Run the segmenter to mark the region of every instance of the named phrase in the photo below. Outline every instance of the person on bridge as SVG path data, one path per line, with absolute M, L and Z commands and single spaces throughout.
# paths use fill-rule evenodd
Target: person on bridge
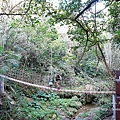
M 58 74 L 55 75 L 56 85 L 57 89 L 59 90 L 61 86 L 61 83 L 62 77 Z
M 53 85 L 53 80 L 50 76 L 49 81 L 49 86 L 52 87 Z

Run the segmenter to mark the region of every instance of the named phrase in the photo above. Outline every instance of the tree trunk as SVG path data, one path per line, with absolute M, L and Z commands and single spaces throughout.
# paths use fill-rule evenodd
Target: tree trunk
M 102 56 L 104 63 L 109 74 L 112 79 L 113 77 L 113 75 L 111 70 L 107 63 L 104 55 L 99 43 L 97 43 L 97 45 Z

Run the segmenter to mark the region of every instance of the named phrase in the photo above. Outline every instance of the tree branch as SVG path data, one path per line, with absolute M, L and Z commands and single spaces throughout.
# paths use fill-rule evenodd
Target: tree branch
M 81 15 L 89 8 L 90 8 L 93 3 L 99 0 L 94 0 L 90 2 L 87 6 L 87 7 L 82 10 L 75 18 L 75 20 Z
M 88 37 L 88 32 L 86 32 L 87 37 L 84 49 L 82 53 L 82 54 L 78 60 L 77 64 L 78 63 L 82 60 L 82 59 L 85 53 L 87 46 L 87 45 L 89 38 L 88 40 L 89 35 Z
M 79 21 L 75 20 L 76 24 L 77 22 L 79 26 L 80 25 L 81 28 L 86 32 L 88 32 L 88 30 L 83 27 Z
M 29 5 L 26 11 L 24 12 L 26 13 L 0 13 L 0 17 L 2 15 L 8 15 L 6 16 L 13 15 L 19 15 L 17 16 L 22 15 L 26 15 L 30 9 L 30 7 L 32 0 L 30 0 L 29 3 Z
M 86 41 L 84 49 L 82 54 L 77 63 L 79 63 L 82 59 L 85 53 L 87 46 L 87 44 L 89 40 L 88 30 L 83 27 L 80 22 L 75 19 L 75 23 L 76 21 L 80 26 L 86 33 L 87 38 Z
M 114 0 L 113 0 L 101 10 L 96 13 L 97 14 L 98 14 L 108 7 L 112 4 Z
M 112 72 L 109 67 L 107 63 L 103 52 L 100 46 L 99 41 L 97 44 L 99 50 L 101 54 L 106 67 L 111 78 L 113 78 L 113 76 Z
M 11 8 L 10 12 L 13 12 L 11 11 L 23 2 L 25 1 L 22 1 L 20 2 Z
M 29 3 L 29 5 L 25 13 L 23 14 L 26 15 L 27 13 L 30 9 L 30 7 L 32 0 L 30 0 Z

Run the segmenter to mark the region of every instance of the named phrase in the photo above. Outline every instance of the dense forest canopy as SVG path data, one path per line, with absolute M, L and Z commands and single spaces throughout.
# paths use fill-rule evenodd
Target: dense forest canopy
M 1 29 L 2 36 L 1 47 L 2 50 L 2 46 L 6 50 L 18 51 L 18 48 L 21 52 L 19 57 L 23 55 L 21 59 L 24 58 L 24 55 L 30 53 L 31 48 L 33 51 L 38 51 L 33 54 L 36 56 L 36 63 L 29 64 L 27 59 L 27 66 L 29 67 L 33 65 L 34 69 L 40 72 L 44 65 L 44 69 L 48 71 L 49 67 L 51 63 L 50 59 L 51 55 L 51 50 L 52 48 L 53 66 L 58 64 L 58 62 L 65 63 L 64 61 L 67 57 L 67 61 L 69 60 L 73 63 L 72 68 L 74 70 L 75 74 L 79 74 L 81 70 L 88 69 L 89 70 L 90 65 L 87 69 L 84 62 L 84 57 L 86 53 L 91 51 L 93 55 L 95 60 L 93 69 L 96 69 L 98 65 L 103 61 L 105 65 L 108 72 L 111 77 L 113 76 L 112 71 L 113 69 L 117 69 L 113 59 L 117 55 L 108 55 L 114 57 L 109 59 L 111 60 L 107 60 L 104 50 L 104 44 L 108 43 L 108 42 L 112 44 L 111 49 L 117 49 L 115 44 L 119 45 L 119 6 L 119 2 L 111 1 L 87 1 L 85 2 L 76 0 L 72 1 L 57 1 L 57 4 L 54 4 L 54 1 L 44 1 L 32 0 L 20 1 L 15 6 L 12 2 L 10 3 L 6 0 L 1 3 L 2 6 L 0 16 L 1 14 L 1 21 L 1 27 L 5 29 Z M 63 35 L 69 35 L 65 38 L 69 40 L 68 41 L 63 38 L 59 35 L 55 29 L 54 25 L 59 24 L 63 26 L 67 25 L 69 31 Z M 98 9 L 98 5 L 104 3 L 103 9 Z M 40 68 L 36 68 L 34 64 L 39 64 Z M 61 47 L 56 52 L 57 46 Z M 84 65 L 82 66 L 82 59 L 84 64 Z M 26 61 L 22 60 L 23 64 Z M 108 61 L 113 62 L 108 64 Z M 24 54 L 23 51 L 27 51 Z M 61 62 L 57 61 L 61 59 Z M 63 69 L 65 69 L 62 65 Z

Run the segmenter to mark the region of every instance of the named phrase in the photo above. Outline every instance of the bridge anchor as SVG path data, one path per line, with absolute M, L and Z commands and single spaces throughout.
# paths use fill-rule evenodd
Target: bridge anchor
M 115 120 L 120 120 L 120 70 L 116 70 L 115 73 L 116 76 L 115 77 L 116 93 L 115 98 L 115 107 L 116 107 L 114 112 L 115 114 Z

